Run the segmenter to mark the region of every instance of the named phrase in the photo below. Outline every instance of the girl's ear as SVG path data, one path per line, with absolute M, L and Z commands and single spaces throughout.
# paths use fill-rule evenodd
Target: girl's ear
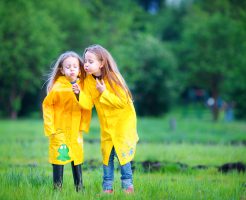
M 62 67 L 61 66 L 60 70 L 63 75 L 64 75 L 64 71 Z
M 100 69 L 104 67 L 104 62 L 101 62 L 100 66 L 99 67 Z

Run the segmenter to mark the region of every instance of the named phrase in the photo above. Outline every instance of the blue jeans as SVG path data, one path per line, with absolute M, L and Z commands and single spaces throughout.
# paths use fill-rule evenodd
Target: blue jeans
M 114 173 L 114 158 L 115 156 L 118 157 L 113 146 L 109 159 L 109 161 L 108 166 L 104 165 L 103 166 L 103 182 L 102 187 L 103 185 L 103 190 L 109 190 L 113 189 Z M 121 184 L 123 189 L 126 189 L 133 186 L 132 173 L 131 164 L 130 162 L 126 164 L 121 166 L 120 165 L 121 175 Z

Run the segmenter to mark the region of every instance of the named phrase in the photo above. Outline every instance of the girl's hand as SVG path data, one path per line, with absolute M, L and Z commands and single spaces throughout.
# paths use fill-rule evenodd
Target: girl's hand
M 75 94 L 79 94 L 80 93 L 80 89 L 77 83 L 73 84 L 72 85 L 72 89 Z
M 99 81 L 100 80 L 96 79 L 96 87 L 99 92 L 102 93 L 106 88 L 105 84 L 103 80 Z

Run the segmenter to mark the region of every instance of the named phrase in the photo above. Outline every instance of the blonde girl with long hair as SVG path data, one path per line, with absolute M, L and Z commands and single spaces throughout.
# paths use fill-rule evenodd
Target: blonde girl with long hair
M 72 84 L 79 84 L 85 79 L 85 73 L 83 69 L 83 64 L 81 59 L 77 53 L 69 51 L 60 55 L 53 66 L 52 71 L 49 76 L 47 86 L 47 95 L 44 100 L 42 105 L 43 109 L 44 129 L 45 134 L 49 139 L 49 161 L 53 167 L 53 183 L 55 189 L 61 189 L 63 182 L 63 174 L 64 164 L 71 163 L 75 187 L 77 192 L 83 188 L 81 163 L 83 163 L 83 140 L 82 131 L 88 131 L 91 111 L 87 111 L 81 108 L 72 89 Z
M 114 157 L 117 157 L 120 164 L 121 172 L 121 181 L 123 190 L 127 193 L 131 193 L 134 191 L 131 164 L 131 162 L 134 156 L 138 139 L 137 128 L 137 120 L 131 93 L 119 71 L 115 61 L 109 52 L 103 47 L 99 45 L 92 45 L 85 49 L 83 56 L 84 65 L 84 69 L 87 75 L 84 81 L 84 85 L 82 90 L 75 84 L 73 88 L 75 92 L 79 93 L 79 101 L 82 107 L 86 109 L 92 109 L 93 105 L 96 108 L 100 123 L 101 135 L 101 148 L 103 159 L 103 181 L 102 186 L 105 193 L 113 193 L 114 169 Z

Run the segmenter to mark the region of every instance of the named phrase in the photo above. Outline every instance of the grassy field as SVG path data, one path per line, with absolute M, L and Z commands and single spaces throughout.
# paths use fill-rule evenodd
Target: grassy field
M 85 143 L 85 163 L 83 167 L 83 176 L 85 188 L 84 192 L 78 193 L 74 192 L 72 174 L 70 165 L 65 166 L 63 191 L 55 193 L 52 189 L 52 170 L 51 166 L 48 162 L 48 141 L 43 134 L 43 125 L 41 119 L 33 120 L 28 119 L 15 121 L 5 120 L 0 120 L 0 150 L 1 154 L 0 167 L 0 199 L 224 199 L 246 199 L 246 177 L 245 173 L 239 173 L 235 171 L 225 174 L 218 171 L 218 167 L 225 163 L 232 162 L 241 162 L 246 163 L 246 124 L 243 122 L 236 122 L 226 123 L 222 120 L 215 124 L 205 117 L 199 119 L 192 117 L 183 118 L 181 115 L 174 114 L 171 116 L 160 118 L 138 118 L 138 130 L 140 138 L 135 159 L 134 186 L 135 184 L 135 195 L 125 195 L 120 188 L 120 174 L 116 169 L 115 184 L 115 193 L 111 196 L 102 194 L 101 184 L 102 178 L 102 171 L 100 167 L 101 161 L 99 137 L 99 128 L 97 118 L 93 119 L 90 134 L 84 135 Z M 159 162 L 163 168 L 153 172 L 144 170 L 141 166 L 144 161 Z M 170 120 L 175 118 L 176 122 L 176 128 L 170 128 L 169 124 Z M 96 164 L 94 169 L 90 168 L 91 161 Z M 205 166 L 205 168 L 199 169 L 195 166 Z
M 242 184 L 245 180 L 245 175 L 233 173 L 226 175 L 219 174 L 214 170 L 190 173 L 161 174 L 155 173 L 151 174 L 135 173 L 134 183 L 136 191 L 134 195 L 126 195 L 120 190 L 119 173 L 116 174 L 115 191 L 112 196 L 102 194 L 101 189 L 101 171 L 85 171 L 83 176 L 84 180 L 85 188 L 84 192 L 78 193 L 74 191 L 70 169 L 65 171 L 64 178 L 64 183 L 62 192 L 54 192 L 52 189 L 51 175 L 48 169 L 46 169 L 39 167 L 36 168 L 20 167 L 10 169 L 0 176 L 1 182 L 0 198 L 3 199 L 71 199 L 178 199 L 219 199 L 223 200 L 240 199 L 245 199 L 245 185 Z

